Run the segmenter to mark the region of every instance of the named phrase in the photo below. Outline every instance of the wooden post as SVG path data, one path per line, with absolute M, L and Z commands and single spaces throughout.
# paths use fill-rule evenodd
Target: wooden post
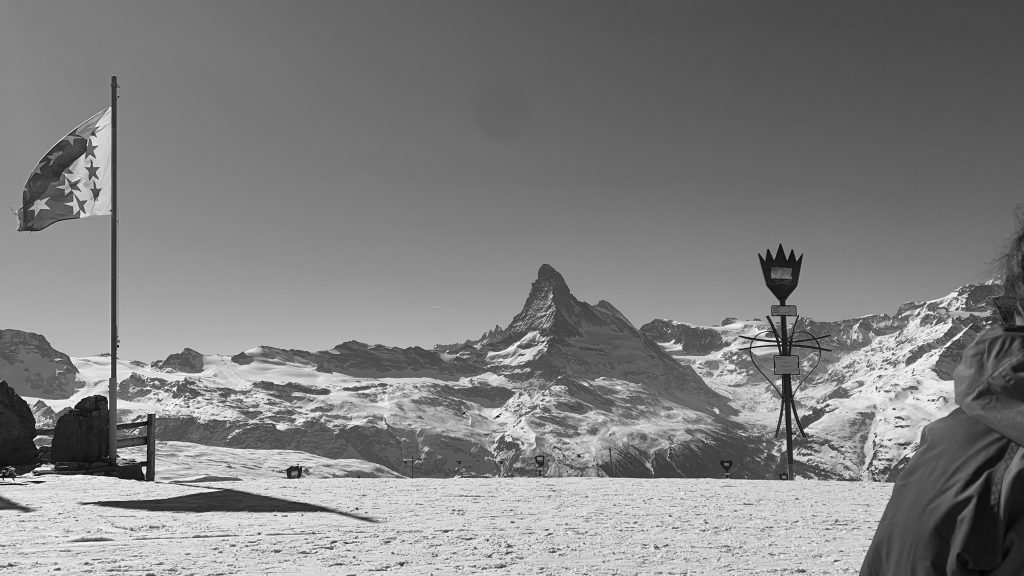
M 146 474 L 146 481 L 155 481 L 155 463 L 156 457 L 155 436 L 155 427 L 156 419 L 155 414 L 151 413 L 147 415 L 147 451 Z

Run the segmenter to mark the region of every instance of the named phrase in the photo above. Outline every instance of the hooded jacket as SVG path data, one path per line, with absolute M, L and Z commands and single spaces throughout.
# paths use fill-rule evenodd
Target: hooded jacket
M 997 327 L 986 330 L 966 349 L 953 377 L 957 409 L 924 427 L 917 452 L 897 480 L 860 571 L 860 576 L 1019 576 L 1024 574 L 1024 450 L 1017 449 L 1024 441 L 1024 326 Z

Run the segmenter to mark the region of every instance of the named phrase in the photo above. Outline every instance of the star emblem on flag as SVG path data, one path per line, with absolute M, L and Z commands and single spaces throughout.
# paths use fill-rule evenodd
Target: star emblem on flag
M 77 215 L 85 211 L 85 205 L 88 200 L 81 200 L 76 196 L 72 196 L 71 200 L 64 204 L 72 209 L 72 214 Z
M 43 210 L 48 210 L 49 208 L 46 203 L 49 198 L 41 198 L 37 199 L 29 209 L 33 211 L 34 215 L 38 215 L 39 212 Z
M 82 180 L 78 179 L 73 180 L 68 173 L 63 173 L 64 182 L 57 189 L 63 190 L 65 195 L 73 193 L 79 191 L 78 183 Z
M 91 117 L 54 145 L 32 171 L 24 188 L 21 208 L 18 212 L 19 220 L 19 231 L 41 231 L 56 221 L 111 214 L 110 179 L 110 164 L 112 148 L 110 135 L 111 109 L 106 108 Z

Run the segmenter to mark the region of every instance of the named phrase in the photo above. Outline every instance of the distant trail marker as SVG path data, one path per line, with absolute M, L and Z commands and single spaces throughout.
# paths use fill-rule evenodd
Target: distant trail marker
M 780 243 L 774 258 L 769 249 L 764 256 L 758 254 L 765 284 L 780 303 L 771 307 L 771 315 L 766 317 L 771 328 L 772 339 L 760 337 L 770 331 L 762 331 L 753 337 L 745 336 L 739 337 L 749 340 L 748 353 L 755 367 L 770 383 L 782 400 L 776 433 L 778 437 L 784 417 L 786 426 L 786 440 L 787 472 L 779 475 L 781 480 L 794 480 L 793 465 L 793 439 L 792 422 L 794 418 L 801 435 L 807 437 L 796 411 L 794 393 L 817 367 L 821 360 L 822 353 L 830 350 L 821 346 L 820 341 L 831 336 L 818 337 L 804 330 L 795 330 L 799 319 L 796 306 L 786 304 L 786 300 L 797 287 L 802 264 L 802 254 L 798 259 L 792 249 L 787 257 Z M 777 348 L 779 353 L 773 357 L 774 365 L 773 374 L 781 377 L 781 390 L 776 384 L 774 377 L 769 377 L 758 365 L 753 353 L 753 348 Z M 801 372 L 800 357 L 792 353 L 794 348 L 815 350 L 818 354 L 815 364 L 794 389 L 792 385 L 792 376 L 799 376 Z M 787 317 L 795 317 L 791 331 L 787 330 Z M 772 320 L 772 316 L 779 317 L 779 326 Z M 806 335 L 800 339 L 794 339 L 797 334 Z
M 410 479 L 414 479 L 415 470 L 414 466 L 416 462 L 422 462 L 422 458 L 418 457 L 413 458 L 403 458 L 403 462 L 409 464 L 410 470 Z
M 721 460 L 720 463 L 721 466 L 725 472 L 725 478 L 728 479 L 730 478 L 730 470 L 733 464 L 733 460 Z

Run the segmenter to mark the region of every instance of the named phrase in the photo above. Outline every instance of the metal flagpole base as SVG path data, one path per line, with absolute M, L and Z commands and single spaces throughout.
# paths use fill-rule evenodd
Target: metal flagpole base
M 117 465 L 117 385 L 116 378 L 112 377 L 109 380 L 108 398 L 109 420 L 108 440 L 109 444 L 109 459 L 111 464 Z

